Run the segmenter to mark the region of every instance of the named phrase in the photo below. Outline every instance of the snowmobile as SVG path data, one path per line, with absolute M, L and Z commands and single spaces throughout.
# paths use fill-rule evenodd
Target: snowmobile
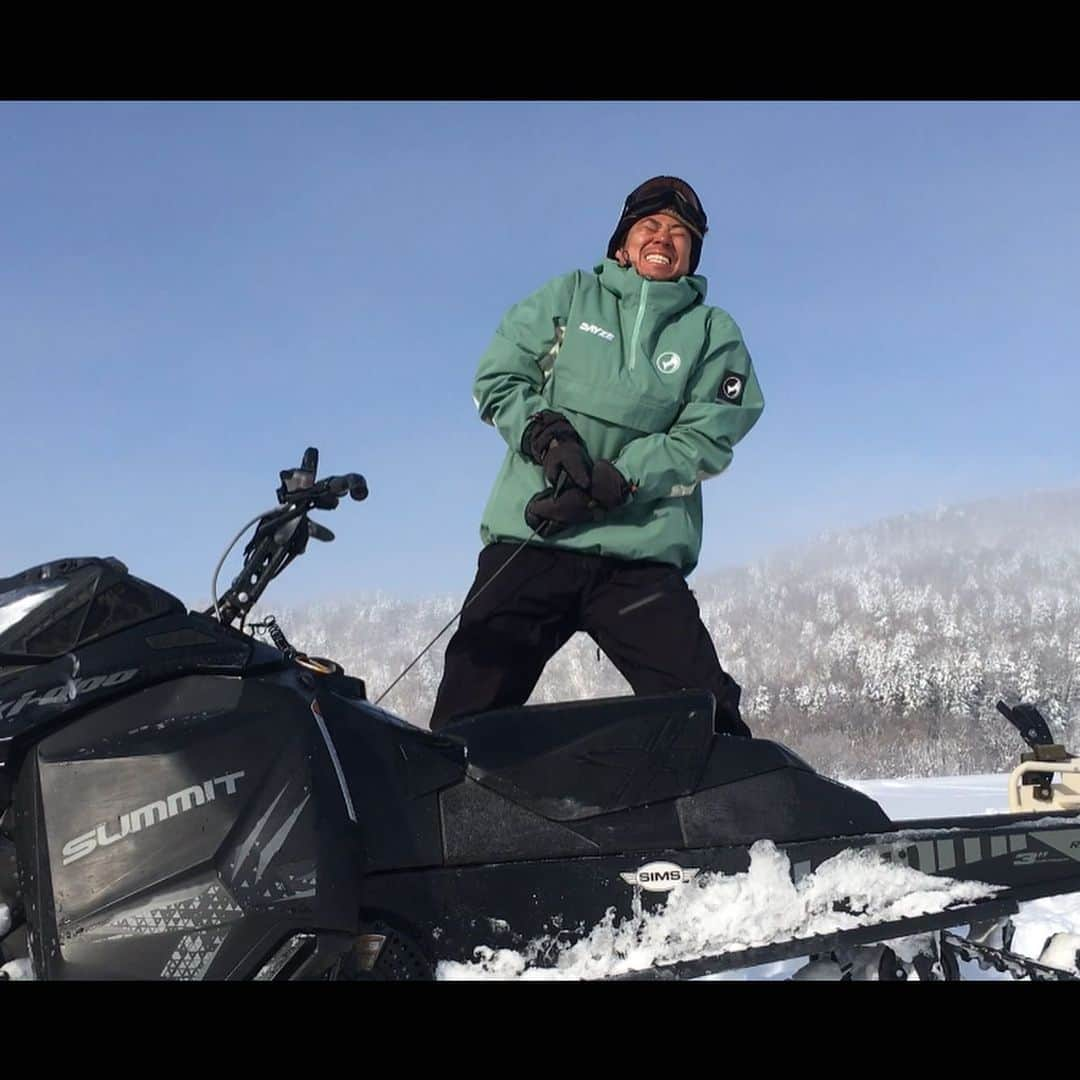
M 216 567 L 210 608 L 194 611 L 164 589 L 136 577 L 116 557 L 55 560 L 0 581 L 0 967 L 42 980 L 364 980 L 433 979 L 444 963 L 469 964 L 481 950 L 520 950 L 537 941 L 536 964 L 555 963 L 560 950 L 599 923 L 659 910 L 697 881 L 746 872 L 755 843 L 766 839 L 787 857 L 794 883 L 843 852 L 869 850 L 885 862 L 984 887 L 985 896 L 930 913 L 748 946 L 623 973 L 622 978 L 685 978 L 778 960 L 805 958 L 814 978 L 906 978 L 955 978 L 959 959 L 974 958 L 1027 978 L 1068 978 L 1070 972 L 1008 952 L 1007 920 L 1025 900 L 1080 891 L 1080 769 L 1032 706 L 1001 707 L 1030 747 L 1013 777 L 1009 814 L 893 822 L 873 799 L 823 775 L 778 741 L 716 734 L 712 695 L 699 691 L 526 706 L 465 717 L 432 734 L 369 701 L 365 683 L 332 660 L 295 650 L 273 618 L 247 623 L 266 586 L 315 540 L 332 541 L 333 533 L 308 515 L 368 495 L 359 473 L 317 480 L 318 452 L 309 448 L 299 467 L 281 471 L 276 505 L 244 526 Z M 253 525 L 241 570 L 220 598 L 216 579 L 230 550 Z M 887 943 L 916 936 L 931 945 L 907 960 Z M 852 897 L 836 896 L 835 910 L 853 907 Z

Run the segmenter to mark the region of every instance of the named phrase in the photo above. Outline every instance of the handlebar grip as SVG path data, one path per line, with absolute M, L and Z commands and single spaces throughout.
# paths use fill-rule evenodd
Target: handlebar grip
M 352 499 L 359 501 L 365 500 L 369 493 L 367 484 L 365 479 L 361 474 L 349 473 L 345 478 L 348 482 L 348 487 L 349 493 Z
M 328 477 L 317 483 L 307 485 L 292 491 L 287 491 L 284 483 L 278 494 L 280 503 L 304 503 L 316 509 L 334 509 L 338 503 L 338 499 L 348 494 L 355 500 L 363 500 L 368 496 L 368 490 L 365 478 L 361 474 L 351 473 L 341 476 Z
M 367 497 L 368 490 L 365 478 L 361 474 L 351 473 L 342 476 L 329 477 L 325 482 L 329 493 L 338 496 L 344 496 L 347 492 L 353 499 L 361 500 Z

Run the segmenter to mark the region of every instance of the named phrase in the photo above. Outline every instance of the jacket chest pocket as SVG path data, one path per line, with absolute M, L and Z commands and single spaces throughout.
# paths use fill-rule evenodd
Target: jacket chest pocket
M 667 432 L 683 408 L 688 375 L 697 356 L 680 355 L 670 346 L 677 336 L 648 319 L 636 334 L 614 302 L 604 302 L 604 297 L 578 292 L 571 306 L 562 345 L 555 362 L 548 394 L 553 406 L 584 414 L 635 433 Z
M 552 405 L 594 417 L 622 428 L 643 433 L 653 433 L 667 431 L 683 408 L 682 385 L 663 387 L 668 393 L 645 393 L 636 386 L 610 380 L 588 379 L 568 365 L 562 366 L 564 356 L 560 355 L 552 385 Z

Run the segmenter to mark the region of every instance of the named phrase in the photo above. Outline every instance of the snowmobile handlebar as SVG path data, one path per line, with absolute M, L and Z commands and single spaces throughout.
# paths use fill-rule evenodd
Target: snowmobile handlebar
M 348 493 L 353 499 L 360 501 L 367 497 L 368 489 L 364 477 L 356 473 L 349 473 L 342 476 L 332 476 L 316 483 L 315 479 L 318 465 L 318 449 L 310 446 L 304 453 L 300 468 L 283 470 L 279 474 L 281 484 L 277 491 L 278 502 L 283 505 L 299 505 L 306 502 L 311 504 L 306 508 L 333 509 L 337 507 L 337 499 Z
M 356 472 L 331 477 L 315 482 L 319 454 L 316 448 L 307 448 L 299 469 L 282 470 L 277 494 L 279 505 L 251 519 L 230 543 L 215 570 L 211 587 L 213 605 L 204 614 L 215 614 L 223 624 L 245 619 L 271 580 L 304 551 L 310 537 L 327 543 L 335 539 L 332 531 L 306 517 L 311 510 L 334 510 L 346 494 L 360 502 L 368 496 L 366 479 Z M 244 549 L 245 563 L 225 594 L 219 599 L 216 592 L 218 574 L 230 551 L 247 529 L 257 524 L 255 534 Z
M 290 491 L 285 489 L 284 482 L 278 493 L 279 503 L 289 506 L 303 506 L 307 509 L 335 509 L 339 499 L 347 494 L 354 500 L 361 501 L 367 497 L 368 490 L 365 478 L 358 473 L 350 473 L 340 476 L 332 476 L 311 485 Z

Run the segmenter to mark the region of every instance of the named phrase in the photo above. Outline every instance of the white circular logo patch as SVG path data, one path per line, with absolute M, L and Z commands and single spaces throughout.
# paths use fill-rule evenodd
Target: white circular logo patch
M 737 401 L 741 395 L 743 384 L 743 380 L 737 375 L 727 375 L 722 382 L 721 390 L 722 396 L 726 399 L 732 401 Z
M 677 371 L 681 365 L 681 358 L 678 353 L 670 352 L 665 352 L 656 359 L 656 368 L 663 374 L 671 374 Z

